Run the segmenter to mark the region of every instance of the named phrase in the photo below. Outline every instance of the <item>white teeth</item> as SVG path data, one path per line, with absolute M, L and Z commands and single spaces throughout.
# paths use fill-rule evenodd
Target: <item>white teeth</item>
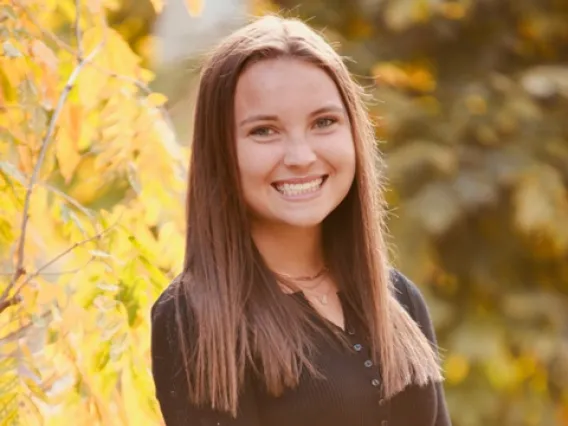
M 304 183 L 298 184 L 291 184 L 287 183 L 281 184 L 276 185 L 276 189 L 283 194 L 287 196 L 292 196 L 314 192 L 318 190 L 321 186 L 323 182 L 323 178 L 319 178 L 312 181 Z

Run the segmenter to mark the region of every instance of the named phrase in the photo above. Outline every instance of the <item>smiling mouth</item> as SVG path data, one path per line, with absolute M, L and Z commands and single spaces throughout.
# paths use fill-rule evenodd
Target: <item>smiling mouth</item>
M 296 183 L 286 182 L 272 183 L 272 186 L 280 193 L 285 196 L 292 197 L 317 192 L 323 185 L 327 179 L 329 175 L 325 175 L 306 182 Z

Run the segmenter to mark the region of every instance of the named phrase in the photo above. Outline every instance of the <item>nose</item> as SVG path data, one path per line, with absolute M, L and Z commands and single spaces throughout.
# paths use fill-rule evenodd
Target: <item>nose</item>
M 307 141 L 294 141 L 286 144 L 286 148 L 283 161 L 284 165 L 288 167 L 306 167 L 310 166 L 317 160 L 317 156 Z

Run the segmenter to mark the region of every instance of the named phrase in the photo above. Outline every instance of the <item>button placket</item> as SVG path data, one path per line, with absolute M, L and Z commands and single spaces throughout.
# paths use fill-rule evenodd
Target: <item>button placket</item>
M 378 367 L 374 366 L 371 356 L 369 348 L 365 346 L 360 342 L 360 338 L 355 331 L 354 327 L 350 323 L 347 309 L 344 309 L 345 332 L 351 341 L 353 350 L 358 354 L 366 355 L 363 365 L 366 370 L 369 370 L 370 376 L 370 385 L 377 389 L 379 393 L 382 393 L 381 387 L 381 381 L 378 372 Z M 383 406 L 384 401 L 381 399 L 378 404 Z
M 365 359 L 363 363 L 364 368 L 370 372 L 370 384 L 380 392 L 381 392 L 381 381 L 377 374 L 378 368 L 373 369 L 374 365 L 373 361 L 370 358 L 370 352 L 368 348 L 366 348 L 366 351 L 363 351 L 364 347 L 361 343 L 354 343 L 353 348 L 357 354 L 363 355 L 363 352 L 366 352 L 366 354 L 369 358 Z M 384 403 L 382 399 L 378 402 L 381 407 Z

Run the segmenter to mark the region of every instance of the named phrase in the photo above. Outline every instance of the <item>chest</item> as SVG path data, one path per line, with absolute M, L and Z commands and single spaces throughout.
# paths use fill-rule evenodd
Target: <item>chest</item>
M 364 341 L 355 330 L 347 328 L 347 336 L 351 349 L 322 343 L 322 349 L 316 357 L 316 364 L 323 377 L 316 378 L 306 373 L 301 376 L 299 386 L 288 390 L 281 396 L 275 397 L 263 392 L 260 386 L 256 386 L 256 399 L 262 425 L 279 426 L 412 426 L 430 426 L 435 424 L 436 412 L 436 392 L 433 386 L 410 386 L 389 400 L 385 400 L 381 392 L 381 378 L 379 368 L 372 363 L 369 349 Z

